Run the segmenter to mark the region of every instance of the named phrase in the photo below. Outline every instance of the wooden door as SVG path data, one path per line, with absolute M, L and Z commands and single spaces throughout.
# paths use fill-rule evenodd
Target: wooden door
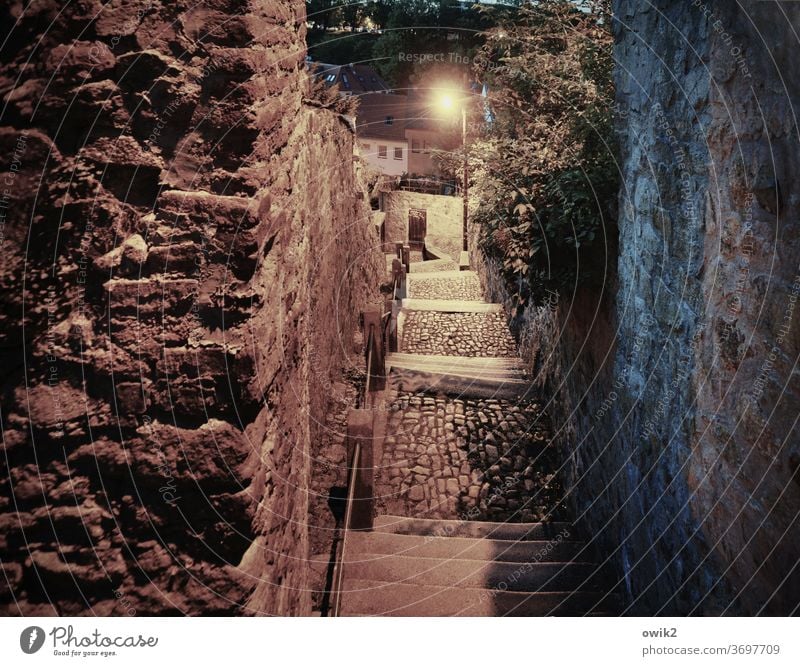
M 417 209 L 413 208 L 409 210 L 409 216 L 408 233 L 409 245 L 415 249 L 421 249 L 425 239 L 427 231 L 427 214 L 425 209 Z

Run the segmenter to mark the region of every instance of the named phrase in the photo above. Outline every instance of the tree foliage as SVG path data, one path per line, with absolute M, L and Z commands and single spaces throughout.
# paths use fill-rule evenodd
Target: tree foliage
M 496 7 L 490 12 L 453 0 L 363 0 L 359 2 L 344 0 L 307 0 L 307 15 L 311 27 L 308 36 L 309 53 L 315 60 L 340 64 L 352 62 L 367 62 L 375 66 L 389 83 L 401 90 L 417 83 L 432 68 L 438 70 L 437 76 L 463 78 L 478 48 L 483 45 L 485 31 L 494 25 L 498 17 L 513 10 Z M 437 61 L 425 61 L 424 56 L 441 54 Z M 378 31 L 366 32 L 355 30 L 366 26 Z M 330 29 L 343 28 L 339 33 Z
M 583 12 L 572 2 L 546 0 L 522 6 L 515 20 L 492 30 L 475 61 L 475 77 L 489 86 L 493 122 L 475 138 L 471 151 L 473 199 L 479 201 L 471 219 L 479 224 L 480 244 L 486 254 L 501 260 L 507 281 L 521 308 L 530 302 L 542 303 L 552 291 L 563 291 L 600 275 L 615 229 L 618 176 L 612 119 L 613 89 L 609 6 L 604 2 L 586 3 Z
M 456 62 L 468 62 L 482 43 L 481 31 L 486 25 L 486 20 L 478 11 L 462 10 L 455 0 L 405 0 L 401 2 L 394 2 L 383 33 L 375 45 L 374 52 L 375 62 L 384 77 L 395 86 L 402 88 L 415 84 L 428 68 L 435 68 L 442 77 L 464 74 L 465 67 L 452 64 Z M 428 55 L 442 54 L 446 60 L 426 63 L 411 58 Z

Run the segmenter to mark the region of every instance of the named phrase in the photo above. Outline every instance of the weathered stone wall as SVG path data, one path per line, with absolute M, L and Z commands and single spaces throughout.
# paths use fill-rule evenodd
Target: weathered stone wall
M 796 65 L 800 9 L 796 4 L 782 9 L 775 3 L 748 3 L 745 11 L 719 11 L 723 25 L 733 37 L 732 45 L 716 28 L 712 51 L 711 122 L 707 136 L 713 160 L 708 193 L 702 286 L 706 307 L 693 387 L 698 399 L 689 485 L 696 496 L 693 507 L 707 537 L 714 545 L 715 560 L 731 566 L 726 573 L 744 610 L 783 614 L 796 609 L 800 599 L 800 573 L 794 567 L 800 555 L 800 528 L 795 521 L 800 507 L 800 442 L 797 425 L 800 386 L 795 369 L 800 349 L 800 318 L 796 300 L 800 291 L 800 184 L 796 178 L 800 159 L 800 128 L 796 119 L 800 106 L 800 72 Z M 736 48 L 741 48 L 747 64 L 742 64 Z
M 616 6 L 618 104 L 621 112 L 623 180 L 618 299 L 619 343 L 615 375 L 627 378 L 615 414 L 621 437 L 633 455 L 629 495 L 642 504 L 643 528 L 631 531 L 626 548 L 633 594 L 655 610 L 787 613 L 800 602 L 800 572 L 792 569 L 800 553 L 800 531 L 794 520 L 800 507 L 798 440 L 796 430 L 798 386 L 793 370 L 800 340 L 794 302 L 798 292 L 800 188 L 794 175 L 800 156 L 797 120 L 800 74 L 791 62 L 796 52 L 800 7 L 779 3 L 693 2 L 690 9 L 659 1 L 649 9 L 636 2 L 619 1 Z
M 724 584 L 712 598 L 705 595 L 718 577 L 713 563 L 706 559 L 710 549 L 691 511 L 686 463 L 693 448 L 691 433 L 693 396 L 687 386 L 694 370 L 692 352 L 696 328 L 703 315 L 701 286 L 696 279 L 702 265 L 704 203 L 708 190 L 708 156 L 703 135 L 709 112 L 707 67 L 711 47 L 706 23 L 690 10 L 661 1 L 645 7 L 637 3 L 615 3 L 615 47 L 621 175 L 618 272 L 615 314 L 616 348 L 613 370 L 597 402 L 586 404 L 593 421 L 584 420 L 579 434 L 588 436 L 576 461 L 580 503 L 590 530 L 602 531 L 601 548 L 616 558 L 631 612 L 664 614 L 696 612 L 720 612 L 728 601 Z M 594 512 L 589 494 L 600 492 L 607 509 Z M 592 467 L 592 457 L 599 456 L 601 463 Z
M 427 211 L 427 236 L 432 244 L 450 254 L 453 259 L 457 261 L 461 250 L 463 201 L 461 197 L 441 196 L 397 190 L 383 193 L 383 207 L 385 214 L 385 236 L 387 243 L 408 239 L 408 215 L 411 208 L 423 209 Z
M 4 372 L 2 403 L 4 465 L 0 483 L 0 559 L 4 573 L 0 601 L 6 612 L 30 614 L 237 613 L 302 614 L 310 611 L 308 552 L 309 474 L 332 387 L 350 352 L 359 309 L 380 275 L 382 262 L 365 195 L 353 166 L 353 135 L 334 113 L 304 105 L 304 4 L 295 0 L 224 0 L 207 4 L 144 2 L 13 3 L 2 10 L 10 46 L 3 51 L 0 87 L 6 106 L 2 121 L 2 286 L 5 294 L 0 315 Z
M 793 65 L 800 9 L 790 3 L 654 2 L 617 1 L 613 4 L 621 178 L 618 267 L 603 287 L 552 308 L 528 312 L 517 324 L 526 354 L 543 384 L 549 384 L 556 433 L 562 432 L 570 497 L 582 528 L 614 566 L 630 613 L 788 613 L 800 602 L 798 511 L 800 507 L 796 364 L 800 339 L 796 300 L 800 291 L 798 221 L 798 70 Z M 495 266 L 478 261 L 485 282 L 503 294 Z

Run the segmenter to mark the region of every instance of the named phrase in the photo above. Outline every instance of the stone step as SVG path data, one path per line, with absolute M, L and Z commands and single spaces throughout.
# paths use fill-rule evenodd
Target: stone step
M 430 239 L 426 238 L 424 249 L 424 254 L 430 258 L 428 259 L 444 259 L 452 261 L 457 266 L 457 262 L 452 257 L 449 251 L 434 245 Z
M 396 364 L 392 366 L 399 372 L 407 371 L 431 375 L 432 374 L 458 379 L 466 383 L 472 383 L 473 380 L 483 380 L 500 383 L 524 381 L 526 378 L 523 372 L 506 371 L 476 370 L 430 366 L 400 365 Z
M 461 278 L 478 275 L 473 271 L 464 271 L 454 270 L 452 271 L 441 271 L 419 272 L 411 272 L 407 274 L 407 280 L 414 281 L 428 279 Z
M 525 370 L 521 363 L 515 359 L 499 357 L 463 357 L 402 353 L 388 353 L 386 357 L 387 371 L 394 368 L 430 373 L 445 374 L 468 378 L 494 379 L 501 380 L 524 380 L 526 376 Z
M 562 522 L 534 523 L 504 523 L 498 522 L 446 520 L 386 515 L 375 516 L 373 527 L 374 531 L 401 535 L 461 537 L 471 539 L 484 539 L 522 541 L 550 541 L 562 533 L 567 537 L 576 532 L 570 523 Z
M 508 357 L 472 357 L 422 354 L 403 352 L 390 352 L 386 354 L 387 361 L 391 359 L 400 362 L 412 362 L 417 364 L 436 365 L 446 364 L 455 367 L 465 367 L 477 369 L 490 368 L 495 369 L 524 370 L 524 366 L 520 358 Z
M 529 381 L 509 376 L 480 376 L 466 372 L 429 372 L 424 370 L 406 369 L 393 367 L 389 375 L 389 383 L 393 390 L 409 392 L 433 392 L 465 398 L 478 398 L 514 401 L 531 400 L 535 398 L 535 388 Z
M 404 298 L 401 304 L 402 308 L 408 310 L 450 312 L 474 312 L 478 313 L 493 312 L 503 312 L 503 307 L 501 304 L 467 300 L 449 300 Z
M 614 609 L 617 605 L 614 596 L 588 592 L 543 592 L 533 593 L 430 586 L 351 579 L 344 581 L 342 597 L 342 616 L 370 616 L 375 615 L 413 617 L 471 616 L 475 617 L 564 615 L 569 616 L 580 616 Z
M 346 579 L 460 588 L 474 588 L 500 591 L 539 592 L 600 591 L 599 578 L 595 564 L 563 562 L 501 562 L 465 559 L 408 557 L 401 555 L 383 555 L 360 561 L 350 560 L 345 566 Z M 350 589 L 359 589 L 354 585 Z
M 481 562 L 516 563 L 543 562 L 573 562 L 590 563 L 591 555 L 583 542 L 562 540 L 539 540 L 519 541 L 443 536 L 424 536 L 374 532 L 364 532 L 352 531 L 347 536 L 347 562 L 369 561 L 394 556 L 417 558 L 468 560 Z

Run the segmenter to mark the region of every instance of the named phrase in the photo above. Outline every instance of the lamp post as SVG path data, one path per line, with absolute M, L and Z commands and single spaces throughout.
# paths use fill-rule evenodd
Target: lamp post
M 464 153 L 463 176 L 463 210 L 462 233 L 463 237 L 462 252 L 468 252 L 468 242 L 467 238 L 468 230 L 468 156 L 467 133 L 467 117 L 466 106 L 465 102 L 462 106 L 462 148 Z
M 463 169 L 463 185 L 462 192 L 463 202 L 462 225 L 462 250 L 459 262 L 459 269 L 464 270 L 469 269 L 468 240 L 468 203 L 469 187 L 468 182 L 469 176 L 467 130 L 467 111 L 466 98 L 462 97 L 460 105 L 461 109 L 462 131 L 462 149 L 464 154 Z M 445 93 L 440 96 L 439 105 L 443 110 L 452 112 L 456 104 L 453 94 Z

